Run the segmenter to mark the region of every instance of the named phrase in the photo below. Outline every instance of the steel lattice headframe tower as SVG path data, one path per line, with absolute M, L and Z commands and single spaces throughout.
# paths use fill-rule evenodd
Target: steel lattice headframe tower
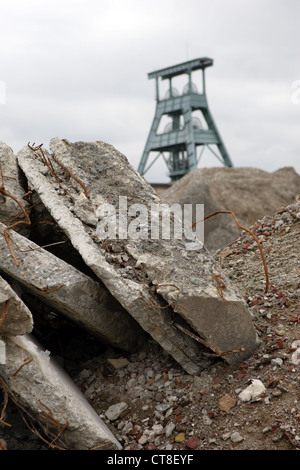
M 161 155 L 165 160 L 171 180 L 177 180 L 197 167 L 205 146 L 226 166 L 232 167 L 233 165 L 209 109 L 206 96 L 205 79 L 205 68 L 213 65 L 213 60 L 205 57 L 196 59 L 153 72 L 148 74 L 148 79 L 156 79 L 156 110 L 152 125 L 138 169 L 139 174 L 144 175 Z M 184 74 L 188 75 L 188 82 L 181 96 L 172 86 L 172 78 Z M 192 83 L 192 72 L 202 69 L 202 93 L 198 93 L 196 86 Z M 169 89 L 165 98 L 160 100 L 159 91 L 159 79 L 164 80 L 169 79 Z M 167 116 L 172 119 L 162 133 L 157 133 L 162 117 Z M 201 129 L 201 123 L 193 115 L 199 109 L 207 125 L 207 129 Z M 157 153 L 154 159 L 146 166 L 151 152 Z M 220 153 L 212 149 L 209 145 L 215 145 Z M 164 152 L 169 152 L 168 158 Z M 200 146 L 200 152 L 197 151 Z

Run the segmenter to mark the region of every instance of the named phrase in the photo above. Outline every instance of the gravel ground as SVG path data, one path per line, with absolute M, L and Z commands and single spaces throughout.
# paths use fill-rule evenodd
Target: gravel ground
M 216 253 L 224 271 L 240 288 L 249 306 L 258 335 L 261 341 L 260 346 L 250 358 L 236 367 L 230 366 L 221 358 L 217 358 L 212 366 L 195 376 L 187 375 L 177 363 L 161 349 L 159 345 L 149 338 L 138 352 L 127 356 L 110 348 L 76 360 L 61 358 L 66 369 L 92 405 L 126 450 L 187 450 L 300 450 L 300 326 L 300 196 L 292 204 L 277 211 L 274 215 L 265 217 L 250 227 L 260 240 L 266 259 L 269 275 L 269 291 L 264 295 L 266 280 L 262 259 L 256 242 L 249 233 L 241 230 L 240 238 L 224 250 Z M 10 403 L 6 410 L 5 419 L 11 426 L 0 425 L 0 444 L 9 450 L 26 449 L 38 450 L 47 449 L 47 445 L 30 432 L 23 423 L 14 405 Z M 215 217 L 232 217 L 227 214 L 219 214 Z M 240 393 L 247 389 L 248 394 Z

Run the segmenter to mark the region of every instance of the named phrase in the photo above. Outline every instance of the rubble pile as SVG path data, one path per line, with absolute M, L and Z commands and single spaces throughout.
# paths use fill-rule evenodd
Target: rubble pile
M 162 228 L 162 202 L 153 189 L 130 165 L 125 157 L 110 145 L 102 142 L 74 142 L 55 138 L 50 141 L 49 152 L 41 145 L 27 145 L 15 156 L 8 146 L 0 144 L 1 185 L 0 191 L 0 383 L 4 398 L 0 426 L 10 426 L 4 421 L 8 398 L 15 404 L 30 428 L 46 448 L 72 449 L 199 448 L 199 440 L 189 429 L 189 436 L 178 428 L 189 420 L 182 421 L 182 408 L 192 402 L 191 413 L 197 409 L 199 398 L 204 398 L 212 386 L 210 375 L 222 368 L 235 368 L 250 361 L 261 348 L 261 334 L 253 320 L 253 307 L 239 280 L 226 264 L 236 252 L 231 245 L 225 253 L 211 254 L 198 237 L 186 230 L 180 239 L 170 236 L 151 236 L 153 226 Z M 255 253 L 256 273 L 260 271 L 259 294 L 263 295 L 266 284 L 261 258 L 257 254 L 257 245 L 247 239 L 247 248 L 240 249 L 242 253 Z M 262 244 L 269 240 L 264 224 L 256 229 Z M 174 230 L 177 220 L 174 214 L 167 211 L 170 231 Z M 212 417 L 201 405 L 201 415 L 208 425 Z M 221 404 L 224 409 L 236 406 L 225 398 Z M 157 209 L 155 220 L 147 224 L 149 214 L 153 215 L 153 206 Z M 288 216 L 294 224 L 296 217 L 282 213 L 282 225 Z M 0 434 L 0 446 L 5 448 L 5 440 Z M 123 229 L 132 228 L 130 237 Z M 238 436 L 233 434 L 232 441 L 239 441 Z

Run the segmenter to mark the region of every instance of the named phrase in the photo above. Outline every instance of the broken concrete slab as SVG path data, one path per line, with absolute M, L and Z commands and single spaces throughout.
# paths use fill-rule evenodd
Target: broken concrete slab
M 11 335 L 24 335 L 32 332 L 33 326 L 33 319 L 30 311 L 27 307 L 17 295 L 6 280 L 0 277 L 0 336 Z
M 8 226 L 15 223 L 17 221 L 21 221 L 26 222 L 25 218 L 11 220 L 23 211 L 20 204 L 26 209 L 30 204 L 24 199 L 25 191 L 21 185 L 21 180 L 20 171 L 18 167 L 16 157 L 13 151 L 9 146 L 2 142 L 0 142 L 0 185 L 1 189 L 0 194 L 0 221 L 4 223 Z M 21 223 L 14 227 L 14 229 L 23 234 L 29 234 L 30 229 L 27 223 Z
M 29 420 L 34 422 L 34 429 L 39 423 L 44 433 L 43 440 L 49 444 L 50 448 L 57 449 L 78 450 L 101 449 L 108 449 L 121 450 L 121 445 L 69 377 L 52 359 L 48 351 L 44 351 L 29 334 L 23 336 L 9 337 L 5 338 L 6 348 L 6 363 L 0 366 L 1 385 L 23 413 Z
M 161 201 L 152 188 L 131 166 L 125 156 L 109 145 L 103 142 L 86 143 L 82 142 L 72 143 L 55 137 L 50 143 L 51 154 L 47 151 L 47 161 L 51 161 L 51 165 L 45 165 L 45 160 L 39 155 L 40 149 L 32 150 L 26 147 L 17 154 L 18 162 L 30 184 L 83 259 L 124 307 L 154 339 L 190 373 L 196 373 L 207 365 L 200 342 L 185 332 L 190 328 L 205 341 L 213 351 L 220 353 L 232 351 L 223 358 L 230 363 L 236 363 L 251 355 L 259 343 L 249 312 L 241 295 L 235 286 L 225 277 L 215 259 L 196 239 L 191 250 L 191 239 L 186 234 L 180 239 L 164 239 L 161 235 L 156 239 L 150 238 L 148 226 L 138 238 L 122 236 L 100 239 L 98 230 L 102 209 L 106 203 L 114 206 L 120 222 L 130 211 L 121 212 L 120 197 L 126 197 L 126 202 L 132 206 L 136 203 L 150 214 L 154 205 L 161 210 Z M 174 229 L 176 219 L 170 212 L 170 231 Z M 130 224 L 134 217 L 131 212 Z
M 143 333 L 140 327 L 134 320 L 114 298 L 101 282 L 97 282 L 49 252 L 17 233 L 12 231 L 9 236 L 18 258 L 19 266 L 16 265 L 5 240 L 3 236 L 0 236 L 0 271 L 21 284 L 23 289 L 28 290 L 44 302 L 76 323 L 81 326 L 91 334 L 107 344 L 130 352 L 135 349 Z M 0 233 L 4 226 L 0 223 Z M 1 283 L 0 285 L 0 297 L 1 295 Z
M 5 364 L 6 362 L 6 346 L 4 341 L 0 339 L 0 364 Z

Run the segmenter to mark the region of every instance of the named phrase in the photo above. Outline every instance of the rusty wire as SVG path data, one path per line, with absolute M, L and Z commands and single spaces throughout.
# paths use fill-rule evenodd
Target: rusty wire
M 26 357 L 20 367 L 13 373 L 13 377 L 15 377 L 20 371 L 24 366 L 32 362 L 33 360 L 33 358 L 31 357 Z
M 69 196 L 73 204 L 74 203 L 74 199 L 63 186 L 62 182 L 54 168 L 50 158 L 46 156 L 46 155 L 42 147 L 43 143 L 37 146 L 36 147 L 34 142 L 31 146 L 28 142 L 28 147 L 34 152 L 35 152 L 42 162 L 48 169 L 52 177 L 54 177 L 65 194 Z M 88 192 L 86 187 L 82 181 L 65 165 L 61 162 L 58 159 L 53 153 L 52 158 L 56 163 L 58 165 L 72 178 L 81 186 L 87 199 L 89 198 Z
M 12 247 L 12 243 L 17 246 L 18 251 L 22 252 L 31 251 L 55 245 L 60 243 L 64 243 L 64 241 L 54 243 L 45 245 L 41 247 L 34 248 L 30 248 L 30 246 L 28 250 L 23 250 L 19 248 L 16 242 L 10 240 L 8 231 L 22 224 L 24 224 L 28 226 L 32 225 L 31 220 L 27 212 L 32 209 L 38 205 L 43 203 L 38 203 L 34 204 L 27 208 L 13 195 L 6 190 L 4 186 L 4 177 L 1 164 L 0 163 L 1 184 L 0 189 L 0 193 L 5 197 L 9 197 L 14 200 L 21 210 L 18 214 L 10 219 L 0 221 L 2 223 L 11 223 L 11 225 L 5 227 L 3 232 L 5 240 L 7 244 L 14 261 L 17 267 L 19 267 L 19 263 Z M 38 224 L 48 223 L 46 224 L 54 225 L 54 223 L 49 221 L 39 221 Z M 21 198 L 27 201 L 27 196 L 33 192 L 29 191 Z M 18 220 L 22 216 L 25 216 L 25 220 Z M 37 146 L 35 150 L 39 150 L 41 146 Z M 5 178 L 9 178 L 6 175 Z M 32 150 L 34 149 L 29 146 Z M 18 221 L 14 222 L 16 219 Z
M 266 282 L 265 291 L 265 295 L 268 291 L 269 287 L 269 277 L 267 264 L 265 258 L 260 241 L 259 240 L 255 234 L 248 228 L 247 228 L 240 224 L 235 215 L 233 211 L 227 210 L 218 210 L 213 213 L 204 217 L 204 218 L 197 221 L 192 224 L 190 228 L 194 227 L 196 224 L 209 218 L 217 214 L 223 213 L 230 214 L 231 214 L 235 221 L 238 226 L 243 230 L 244 230 L 250 234 L 255 240 L 258 246 L 263 262 L 265 274 Z
M 22 220 L 16 222 L 4 228 L 4 236 L 9 249 L 17 267 L 19 266 L 19 263 L 12 248 L 9 238 L 8 231 L 22 224 L 28 225 L 29 226 L 31 225 L 31 221 L 28 215 L 26 210 L 22 204 L 17 198 L 12 195 L 7 191 L 5 189 L 2 185 L 0 188 L 0 193 L 1 193 L 11 198 L 18 204 L 22 211 L 21 215 L 22 214 L 25 215 L 26 221 Z
M 54 425 L 57 429 L 57 435 L 53 438 L 51 442 L 48 442 L 48 446 L 56 448 L 58 447 L 53 443 L 58 440 L 61 435 L 65 430 L 68 426 L 68 422 L 67 420 L 65 424 L 61 424 L 60 421 L 55 418 L 50 408 L 40 400 L 38 400 L 39 402 L 47 411 L 43 411 L 39 413 L 41 418 L 45 421 L 45 424 L 46 428 L 45 433 L 48 438 L 49 434 L 50 436 L 49 425 Z M 59 447 L 60 450 L 64 450 L 63 448 Z
M 226 289 L 226 285 L 222 282 L 220 274 L 212 274 L 211 276 L 212 278 L 216 283 L 219 294 L 222 299 L 225 300 L 223 293 L 223 290 Z
M 0 385 L 4 393 L 4 404 L 0 414 L 0 423 L 10 428 L 12 425 L 4 421 L 4 417 L 6 406 L 7 408 L 9 397 L 16 406 L 24 422 L 30 431 L 50 447 L 56 450 L 66 450 L 67 448 L 65 444 L 60 439 L 62 434 L 68 426 L 68 421 L 64 424 L 62 424 L 54 417 L 52 412 L 49 407 L 39 400 L 39 402 L 48 412 L 40 411 L 40 418 L 45 422 L 41 423 L 37 418 L 32 417 L 28 410 L 24 409 L 0 375 Z M 52 423 L 57 430 L 57 434 L 52 438 L 54 433 L 51 431 L 52 436 L 50 436 L 49 427 Z M 46 438 L 36 429 L 35 424 L 41 427 Z M 56 440 L 60 440 L 59 444 L 57 444 Z M 48 436 L 53 440 L 49 441 Z M 26 361 L 21 367 L 27 363 Z
M 16 245 L 19 252 L 31 252 L 40 250 L 46 248 L 54 246 L 65 243 L 65 241 L 60 241 L 51 243 L 44 245 L 38 246 L 34 248 L 33 248 L 28 245 L 28 248 L 26 249 L 21 249 L 15 241 L 12 241 L 14 245 Z
M 104 443 L 99 445 L 88 449 L 89 450 L 95 450 L 104 449 L 102 448 L 107 447 L 113 445 L 113 442 L 109 441 L 110 442 Z
M 49 294 L 54 292 L 60 289 L 66 285 L 64 284 L 60 285 L 60 286 L 50 289 L 49 289 L 47 285 L 45 288 L 40 288 L 35 286 L 36 289 L 44 293 L 45 294 Z
M 32 150 L 39 159 L 48 169 L 51 176 L 55 179 L 58 184 L 60 188 L 65 194 L 66 196 L 70 197 L 72 203 L 74 203 L 74 199 L 68 192 L 64 187 L 61 180 L 54 169 L 53 165 L 49 157 L 47 157 L 43 149 L 42 148 L 43 144 L 41 144 L 35 147 L 35 143 L 34 142 L 31 146 L 28 142 L 28 147 Z
M 3 420 L 5 412 L 6 407 L 7 407 L 9 395 L 7 389 L 5 382 L 3 381 L 1 377 L 0 378 L 0 383 L 4 393 L 4 403 L 3 407 L 1 411 L 0 418 L 0 423 L 8 427 L 11 427 L 11 424 L 7 423 Z
M 86 197 L 88 199 L 89 197 L 87 189 L 83 182 L 77 177 L 63 164 L 59 161 L 55 155 L 52 156 L 52 157 L 54 161 L 66 171 L 83 189 Z
M 0 441 L 0 446 L 1 450 L 7 450 L 7 448 L 1 438 Z

